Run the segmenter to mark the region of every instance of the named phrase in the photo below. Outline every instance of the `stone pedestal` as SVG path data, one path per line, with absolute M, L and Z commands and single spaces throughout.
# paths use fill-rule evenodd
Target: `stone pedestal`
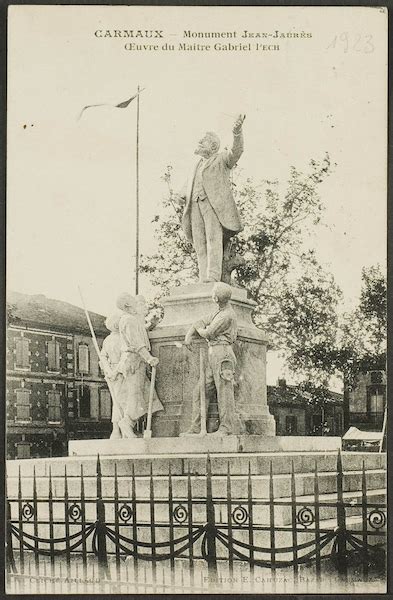
M 177 436 L 190 427 L 192 396 L 192 392 L 199 378 L 199 350 L 201 343 L 207 353 L 206 342 L 194 343 L 192 352 L 183 347 L 178 347 L 179 342 L 183 342 L 186 333 L 192 323 L 216 309 L 216 305 L 211 298 L 214 282 L 176 287 L 164 301 L 164 320 L 150 334 L 153 354 L 159 358 L 156 389 L 165 409 L 153 417 L 153 437 L 166 437 Z M 249 433 L 275 436 L 275 421 L 267 406 L 266 377 L 266 350 L 268 341 L 266 335 L 252 323 L 251 314 L 256 303 L 247 299 L 246 289 L 232 288 L 232 305 L 238 319 L 238 337 L 233 349 L 237 359 L 235 394 L 237 408 L 245 421 Z M 217 405 L 213 403 L 209 408 L 207 425 L 210 432 L 215 431 L 219 424 Z
M 169 458 L 173 456 L 206 456 L 208 452 L 213 456 L 222 454 L 226 455 L 243 454 L 248 456 L 275 453 L 299 452 L 299 448 L 303 449 L 301 454 L 337 452 L 341 447 L 341 437 L 313 436 L 281 436 L 263 437 L 259 435 L 232 435 L 220 437 L 208 435 L 203 436 L 181 437 L 175 440 L 171 437 L 160 437 L 148 439 L 139 438 L 112 440 L 69 440 L 69 456 L 98 456 L 102 457 L 113 456 L 137 456 Z M 245 462 L 244 474 L 247 474 L 247 466 Z

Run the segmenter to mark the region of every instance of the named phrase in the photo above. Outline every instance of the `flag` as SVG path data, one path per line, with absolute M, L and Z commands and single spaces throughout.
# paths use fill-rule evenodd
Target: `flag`
M 116 108 L 127 108 L 129 105 L 145 88 L 141 89 L 137 93 L 127 100 L 114 105 L 115 104 L 103 103 L 95 104 L 84 106 L 79 115 L 78 120 L 80 119 L 84 111 L 92 107 L 108 106 Z

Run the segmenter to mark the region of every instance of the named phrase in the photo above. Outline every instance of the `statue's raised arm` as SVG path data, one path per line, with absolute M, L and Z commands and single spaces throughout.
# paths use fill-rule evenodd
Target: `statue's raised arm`
M 245 116 L 240 114 L 233 125 L 233 145 L 231 150 L 220 151 L 220 140 L 216 133 L 209 131 L 200 139 L 194 153 L 200 157 L 194 168 L 192 175 L 182 192 L 177 195 L 175 200 L 180 203 L 185 203 L 182 221 L 182 226 L 187 239 L 194 247 L 197 257 L 200 283 L 221 281 L 222 275 L 223 251 L 231 237 L 242 230 L 242 225 L 236 204 L 233 195 L 230 176 L 231 170 L 240 157 L 243 151 L 243 139 L 242 126 Z
M 233 141 L 232 150 L 228 151 L 226 160 L 228 168 L 232 168 L 235 166 L 243 152 L 244 148 L 244 144 L 243 129 L 242 127 L 245 116 L 240 114 L 237 118 L 233 126 Z

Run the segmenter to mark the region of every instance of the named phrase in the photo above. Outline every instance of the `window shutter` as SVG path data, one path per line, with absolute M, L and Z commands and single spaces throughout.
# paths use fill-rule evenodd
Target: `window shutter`
M 30 444 L 26 443 L 18 443 L 17 446 L 17 455 L 18 459 L 21 459 L 30 458 L 31 454 L 30 449 Z
M 60 344 L 57 340 L 55 343 L 55 358 L 56 370 L 60 370 Z
M 17 339 L 16 342 L 16 364 L 17 366 L 21 366 L 23 362 L 23 346 L 22 348 L 23 339 Z
M 25 421 L 30 419 L 30 393 L 26 390 L 16 390 L 16 420 Z
M 22 341 L 23 343 L 23 365 L 24 367 L 28 367 L 29 365 L 29 340 L 28 340 L 25 338 L 24 337 Z
M 91 395 L 90 404 L 90 417 L 94 419 L 98 419 L 99 417 L 99 400 L 98 393 L 94 393 Z
M 100 392 L 100 417 L 103 419 L 110 419 L 111 417 L 111 397 L 108 389 L 101 389 Z
M 18 390 L 16 391 L 17 401 L 17 405 L 21 405 L 30 404 L 29 401 L 29 391 L 27 390 Z
M 370 412 L 373 414 L 382 414 L 384 410 L 384 398 L 382 394 L 372 394 L 370 398 Z
M 89 347 L 85 344 L 81 344 L 79 345 L 78 354 L 78 364 L 79 372 L 81 373 L 88 374 L 89 372 Z
M 51 422 L 61 422 L 61 396 L 60 392 L 55 390 L 48 391 L 48 420 Z
M 51 370 L 55 370 L 55 343 L 53 340 L 48 342 L 48 369 Z
M 60 371 L 60 345 L 58 341 L 54 340 L 50 340 L 48 343 L 48 369 L 52 371 Z
M 25 368 L 29 367 L 29 340 L 25 338 L 16 339 L 16 366 L 20 368 Z

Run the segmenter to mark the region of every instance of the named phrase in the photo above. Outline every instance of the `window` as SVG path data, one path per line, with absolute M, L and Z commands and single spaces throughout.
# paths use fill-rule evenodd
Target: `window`
M 61 396 L 60 392 L 55 390 L 48 391 L 48 421 L 54 423 L 61 423 Z
M 100 395 L 100 418 L 103 419 L 110 419 L 111 417 L 111 398 L 109 390 L 105 388 L 101 388 L 99 393 Z
M 289 435 L 295 435 L 297 432 L 297 417 L 293 415 L 287 415 L 285 419 L 285 424 L 286 434 Z
M 31 457 L 30 447 L 30 443 L 26 443 L 22 442 L 24 443 L 18 443 L 16 444 L 17 450 L 17 458 L 20 459 L 26 459 Z
M 59 342 L 53 339 L 48 342 L 48 370 L 54 372 L 60 371 L 60 346 Z
M 19 369 L 29 369 L 30 367 L 29 340 L 23 337 L 15 339 L 16 350 L 16 354 L 15 367 Z
M 82 418 L 91 418 L 90 395 L 90 390 L 88 386 L 84 385 L 79 387 L 79 392 L 78 396 L 79 402 L 79 416 Z
M 22 389 L 20 390 L 16 390 L 16 421 L 25 422 L 30 422 L 31 420 L 30 394 L 29 390 Z
M 384 395 L 377 392 L 370 394 L 369 407 L 369 413 L 374 416 L 379 416 L 383 414 L 384 410 Z
M 80 344 L 78 350 L 78 367 L 79 373 L 84 374 L 88 374 L 90 369 L 89 350 L 89 348 L 87 344 Z

